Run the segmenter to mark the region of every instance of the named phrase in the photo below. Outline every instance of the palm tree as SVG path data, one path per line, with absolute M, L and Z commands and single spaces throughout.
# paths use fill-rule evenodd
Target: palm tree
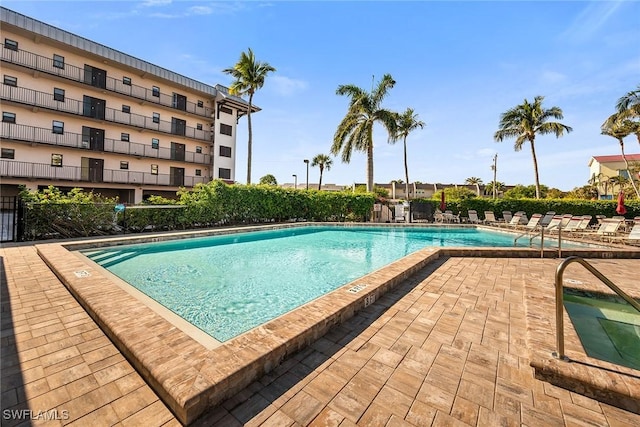
M 409 133 L 419 128 L 422 129 L 426 124 L 418 119 L 418 114 L 416 114 L 412 108 L 407 108 L 403 114 L 396 114 L 396 124 L 395 133 L 390 138 L 390 143 L 395 143 L 401 138 L 403 139 L 404 155 L 405 181 L 405 193 L 408 201 L 410 199 L 409 188 L 409 182 L 407 156 L 407 147 L 406 140 Z
M 328 171 L 331 167 L 333 162 L 331 158 L 327 155 L 323 154 L 317 154 L 312 160 L 311 166 L 313 167 L 318 166 L 320 171 L 320 175 L 318 187 L 318 190 L 321 190 L 322 180 L 324 169 Z
M 626 123 L 626 127 L 630 128 L 631 132 L 635 134 L 640 145 L 640 85 L 638 85 L 637 89 L 629 92 L 618 100 L 616 107 L 618 120 L 624 121 Z
M 257 61 L 250 47 L 247 53 L 242 52 L 239 61 L 231 68 L 224 69 L 223 72 L 232 76 L 235 80 L 231 85 L 229 89 L 231 94 L 241 96 L 247 94 L 249 95 L 247 116 L 248 124 L 248 142 L 247 165 L 247 184 L 251 183 L 252 142 L 252 131 L 251 116 L 253 96 L 257 90 L 263 87 L 267 73 L 277 71 L 272 66 L 265 62 Z
M 501 115 L 499 130 L 494 134 L 494 138 L 497 142 L 501 142 L 507 138 L 516 138 L 514 146 L 514 151 L 520 151 L 523 145 L 526 141 L 530 142 L 534 166 L 536 193 L 536 198 L 540 200 L 540 187 L 537 161 L 534 142 L 537 134 L 543 135 L 548 134 L 554 134 L 557 138 L 563 136 L 564 132 L 571 132 L 572 128 L 558 122 L 549 122 L 550 118 L 563 119 L 563 114 L 561 109 L 557 107 L 553 107 L 549 109 L 542 109 L 543 96 L 536 96 L 532 104 L 526 98 L 523 104 L 510 109 Z
M 480 187 L 479 187 L 483 182 L 481 178 L 477 177 L 470 177 L 465 180 L 465 184 L 471 185 L 475 185 L 476 187 L 477 192 L 477 196 L 480 197 Z
M 615 113 L 608 118 L 601 126 L 601 133 L 604 135 L 610 136 L 618 140 L 625 165 L 627 176 L 638 198 L 640 198 L 640 193 L 637 188 L 634 181 L 635 181 L 629 170 L 629 164 L 624 151 L 624 138 L 633 133 L 634 127 L 631 125 L 627 125 L 628 120 L 620 120 L 619 114 Z
M 374 184 L 373 173 L 373 126 L 375 122 L 381 122 L 390 135 L 394 133 L 395 125 L 395 113 L 381 107 L 381 103 L 395 83 L 390 74 L 385 74 L 376 87 L 370 93 L 354 85 L 340 85 L 335 92 L 339 95 L 345 95 L 350 97 L 349 107 L 346 115 L 342 120 L 335 133 L 330 154 L 337 155 L 342 151 L 342 162 L 349 163 L 353 150 L 364 151 L 367 155 L 367 191 L 372 193 Z

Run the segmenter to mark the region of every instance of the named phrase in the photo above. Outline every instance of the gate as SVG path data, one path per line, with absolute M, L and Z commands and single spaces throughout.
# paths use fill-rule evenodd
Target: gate
M 4 242 L 19 241 L 22 227 L 20 226 L 21 214 L 21 202 L 18 196 L 0 196 L 0 242 Z

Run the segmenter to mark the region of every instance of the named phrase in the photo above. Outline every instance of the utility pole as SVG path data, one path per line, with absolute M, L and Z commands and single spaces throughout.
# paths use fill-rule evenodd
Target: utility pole
M 491 168 L 493 171 L 493 195 L 493 199 L 496 199 L 497 191 L 496 185 L 497 185 L 496 177 L 497 173 L 497 157 L 498 157 L 497 153 L 496 153 L 493 158 L 493 165 L 492 163 Z

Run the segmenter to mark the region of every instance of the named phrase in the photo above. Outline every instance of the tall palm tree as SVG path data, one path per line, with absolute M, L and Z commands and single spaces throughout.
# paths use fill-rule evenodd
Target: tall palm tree
M 319 179 L 318 190 L 321 190 L 322 181 L 323 173 L 326 168 L 327 172 L 331 168 L 333 161 L 328 155 L 322 154 L 317 154 L 312 160 L 311 166 L 313 167 L 318 166 L 320 171 L 320 175 Z
M 640 85 L 638 85 L 637 89 L 629 92 L 620 98 L 619 99 L 616 105 L 617 115 L 618 120 L 626 122 L 625 126 L 630 128 L 631 132 L 635 134 L 640 145 Z
M 470 177 L 465 180 L 465 184 L 471 185 L 475 185 L 476 187 L 477 192 L 477 196 L 480 197 L 480 187 L 479 187 L 483 182 L 482 178 L 476 177 Z
M 638 198 L 640 198 L 640 193 L 634 182 L 635 181 L 629 169 L 629 164 L 624 151 L 624 138 L 630 135 L 633 131 L 633 126 L 627 126 L 628 120 L 621 121 L 618 113 L 615 113 L 608 118 L 601 126 L 601 133 L 604 135 L 610 136 L 618 140 L 628 177 L 632 187 Z
M 396 122 L 395 133 L 390 138 L 390 143 L 395 143 L 401 138 L 403 139 L 404 157 L 405 181 L 405 193 L 408 201 L 410 199 L 409 186 L 408 166 L 407 157 L 407 146 L 406 141 L 408 134 L 419 128 L 422 129 L 426 124 L 418 119 L 418 114 L 416 114 L 412 108 L 407 108 L 403 114 L 396 114 Z
M 537 134 L 543 135 L 550 134 L 554 134 L 557 138 L 563 136 L 564 132 L 571 132 L 572 128 L 558 122 L 548 121 L 553 118 L 558 119 L 563 119 L 562 110 L 558 107 L 552 107 L 549 109 L 543 109 L 542 104 L 544 96 L 536 96 L 531 104 L 526 98 L 523 104 L 519 105 L 508 110 L 501 115 L 499 130 L 494 134 L 494 138 L 497 142 L 501 142 L 507 138 L 516 138 L 514 146 L 514 151 L 521 151 L 523 144 L 528 140 L 530 144 L 533 160 L 535 177 L 536 199 L 540 199 L 540 187 L 537 161 L 534 142 Z
M 342 151 L 341 159 L 345 163 L 349 163 L 354 150 L 365 152 L 367 156 L 367 191 L 372 193 L 374 184 L 373 173 L 373 126 L 375 122 L 381 122 L 390 135 L 394 133 L 395 125 L 395 113 L 381 107 L 381 103 L 395 83 L 390 74 L 385 74 L 375 88 L 370 93 L 354 85 L 340 85 L 337 89 L 336 94 L 350 97 L 349 107 L 346 115 L 340 123 L 335 133 L 330 154 L 337 155 Z
M 248 142 L 247 165 L 247 184 L 251 184 L 252 143 L 252 127 L 251 116 L 253 96 L 257 90 L 263 87 L 266 77 L 269 72 L 274 72 L 277 70 L 267 63 L 256 60 L 252 49 L 248 47 L 248 52 L 242 52 L 239 61 L 231 68 L 224 69 L 223 72 L 232 76 L 235 80 L 231 85 L 229 89 L 231 94 L 240 96 L 249 94 L 247 118 L 248 122 Z

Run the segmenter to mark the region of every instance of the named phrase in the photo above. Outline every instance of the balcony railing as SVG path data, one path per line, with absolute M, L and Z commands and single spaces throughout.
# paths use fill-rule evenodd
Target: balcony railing
M 87 167 L 67 166 L 52 166 L 48 164 L 35 163 L 6 160 L 0 160 L 0 178 L 17 178 L 40 179 L 102 183 L 112 183 L 142 185 L 180 186 L 191 187 L 198 183 L 207 183 L 207 178 L 203 176 L 185 176 L 182 182 L 178 182 L 169 174 L 154 174 L 137 171 L 104 169 L 99 171 Z M 91 178 L 101 174 L 101 180 Z
M 83 141 L 83 135 L 65 131 L 64 134 L 54 134 L 51 129 L 41 128 L 4 122 L 2 122 L 1 139 L 46 144 L 88 150 L 92 149 L 88 141 Z M 210 165 L 211 161 L 210 155 L 196 152 L 184 152 L 184 159 L 178 159 L 175 152 L 169 147 L 152 148 L 151 144 L 144 144 L 117 140 L 105 138 L 103 144 L 103 149 L 98 151 L 110 152 L 132 156 L 184 161 L 184 162 Z
M 135 114 L 127 113 L 111 108 L 104 108 L 104 118 L 101 111 L 91 110 L 83 101 L 67 98 L 63 101 L 55 100 L 53 94 L 37 91 L 28 88 L 2 85 L 1 96 L 3 101 L 9 101 L 83 116 L 136 127 L 207 141 L 212 141 L 212 135 L 211 131 L 200 130 L 189 126 L 180 126 L 173 122 L 158 120 L 154 122 L 154 118 Z
M 15 50 L 1 48 L 1 59 L 4 61 L 42 72 L 93 86 L 91 83 L 90 73 L 84 69 L 67 63 L 65 63 L 63 68 L 55 67 L 53 59 L 22 50 L 14 51 Z M 141 86 L 124 84 L 122 80 L 119 80 L 112 77 L 106 76 L 105 87 L 98 87 L 109 91 L 130 96 L 138 99 L 173 108 L 180 111 L 184 111 L 204 117 L 211 118 L 213 113 L 213 109 L 208 107 L 199 107 L 197 103 L 189 102 L 185 102 L 184 109 L 178 107 L 178 103 L 174 100 L 174 96 L 162 93 L 154 97 L 153 90 Z

